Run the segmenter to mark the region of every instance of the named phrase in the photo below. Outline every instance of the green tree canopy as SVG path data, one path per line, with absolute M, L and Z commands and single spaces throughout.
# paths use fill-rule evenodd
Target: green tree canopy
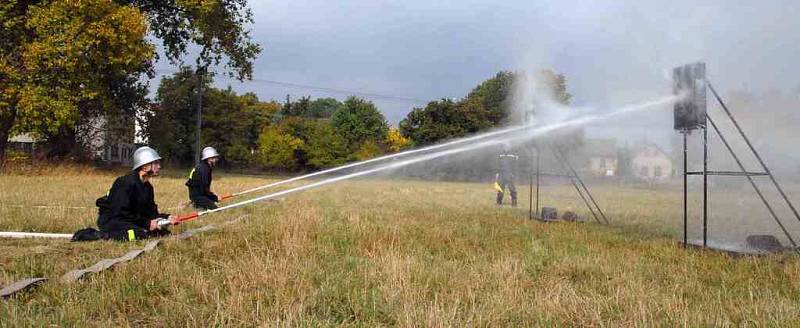
M 464 99 L 469 102 L 477 102 L 488 113 L 487 118 L 491 123 L 492 126 L 508 123 L 509 111 L 514 82 L 517 75 L 509 71 L 501 71 L 491 78 L 483 82 L 472 90 Z
M 151 62 L 155 57 L 154 46 L 146 41 L 148 31 L 144 15 L 137 8 L 121 5 L 108 0 L 66 1 L 24 1 L 10 0 L 0 5 L 0 34 L 3 38 L 0 48 L 0 136 L 0 161 L 4 155 L 6 142 L 11 132 L 32 132 L 41 137 L 74 133 L 74 126 L 82 119 L 91 119 L 100 115 L 124 114 L 132 116 L 136 106 L 142 104 L 146 90 L 139 77 L 149 72 Z
M 40 137 L 67 134 L 74 130 L 80 118 L 105 117 L 118 114 L 132 117 L 134 111 L 144 107 L 146 88 L 141 77 L 152 76 L 152 64 L 156 59 L 155 46 L 149 36 L 154 35 L 162 42 L 168 59 L 178 63 L 192 43 L 200 47 L 197 63 L 202 69 L 225 62 L 230 74 L 242 79 L 251 77 L 253 60 L 260 51 L 260 47 L 251 42 L 246 26 L 253 21 L 245 0 L 81 0 L 43 0 L 39 1 L 7 0 L 0 3 L 0 111 L 0 161 L 4 158 L 6 142 L 11 132 L 36 132 Z
M 493 125 L 489 118 L 489 111 L 476 100 L 456 102 L 449 99 L 443 99 L 439 101 L 430 102 L 423 108 L 415 108 L 399 124 L 400 130 L 404 136 L 408 137 L 420 146 L 434 143 L 444 139 L 454 138 L 477 132 Z
M 293 102 L 287 102 L 283 107 L 281 114 L 283 116 L 292 116 L 320 119 L 329 118 L 333 115 L 333 113 L 343 104 L 334 98 L 319 98 L 312 100 L 311 96 L 304 96 Z
M 303 140 L 295 137 L 282 126 L 278 125 L 274 125 L 264 128 L 259 137 L 259 146 L 257 156 L 257 161 L 262 167 L 281 170 L 294 170 L 297 164 L 297 159 L 294 153 L 304 146 Z
M 306 166 L 311 169 L 319 169 L 331 167 L 344 164 L 348 158 L 347 145 L 347 141 L 335 131 L 329 122 L 314 120 L 306 120 L 306 127 L 303 139 L 304 139 L 303 156 L 305 158 Z
M 330 118 L 333 114 L 342 104 L 341 102 L 333 98 L 318 98 L 310 102 L 307 115 L 308 117 L 317 118 Z
M 335 130 L 347 140 L 349 150 L 358 149 L 366 140 L 380 141 L 384 140 L 388 131 L 388 124 L 384 117 L 373 103 L 358 97 L 350 97 L 334 112 L 331 118 L 331 123 Z
M 511 122 L 511 107 L 515 90 L 528 84 L 518 85 L 526 75 L 521 73 L 502 71 L 491 78 L 481 83 L 469 92 L 466 97 L 458 101 L 446 99 L 432 102 L 421 108 L 415 108 L 400 122 L 399 127 L 403 135 L 413 140 L 415 144 L 420 145 L 432 144 L 444 139 L 455 138 L 485 130 L 489 128 L 501 126 Z M 567 104 L 571 96 L 566 90 L 566 77 L 549 70 L 542 70 L 533 75 L 537 82 L 533 92 L 550 97 L 556 101 Z
M 151 146 L 158 150 L 167 161 L 184 165 L 192 163 L 194 158 L 193 150 L 196 140 L 196 112 L 198 97 L 198 89 L 201 83 L 200 77 L 190 68 L 185 66 L 172 76 L 163 78 L 158 87 L 154 106 L 147 112 L 141 125 L 143 135 Z M 207 74 L 202 81 L 204 93 L 204 103 L 207 100 L 212 80 Z
M 210 75 L 204 75 L 203 84 L 203 116 L 201 132 L 203 146 L 212 146 L 222 153 L 225 160 L 231 164 L 241 167 L 250 165 L 253 161 L 251 154 L 258 148 L 259 136 L 265 126 L 271 124 L 273 117 L 280 109 L 281 105 L 275 102 L 263 103 L 252 93 L 238 95 L 229 88 L 221 90 L 210 86 L 212 81 Z M 144 137 L 148 138 L 150 145 L 156 148 L 168 160 L 181 165 L 189 165 L 194 161 L 193 147 L 196 141 L 196 115 L 200 77 L 188 67 L 183 67 L 180 72 L 162 80 L 158 89 L 156 99 L 157 103 L 141 123 Z

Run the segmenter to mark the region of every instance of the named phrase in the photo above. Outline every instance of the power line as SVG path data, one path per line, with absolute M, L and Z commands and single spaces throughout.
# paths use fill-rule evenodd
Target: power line
M 364 91 L 342 89 L 320 86 L 273 80 L 255 78 L 250 80 L 252 82 L 264 83 L 269 84 L 278 85 L 286 87 L 307 90 L 312 90 L 349 95 L 355 95 L 370 98 L 378 98 L 404 101 L 422 104 L 426 104 L 430 101 L 417 98 L 408 97 L 375 93 Z M 178 73 L 175 71 L 163 70 L 157 69 L 156 73 L 163 75 Z M 242 83 L 248 82 L 247 80 Z
M 372 93 L 368 92 L 341 89 L 326 87 L 309 85 L 299 84 L 288 82 L 260 79 L 252 79 L 252 81 L 295 88 L 321 91 L 344 94 L 364 96 L 365 97 L 390 99 L 422 103 L 427 103 L 430 101 L 416 98 L 407 97 Z

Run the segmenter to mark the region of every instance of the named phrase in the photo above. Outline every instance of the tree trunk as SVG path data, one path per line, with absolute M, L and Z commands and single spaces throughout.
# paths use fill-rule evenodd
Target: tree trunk
M 0 115 L 0 168 L 4 167 L 6 155 L 6 150 L 11 129 L 16 118 L 16 108 L 11 107 L 7 109 L 8 113 L 4 115 Z

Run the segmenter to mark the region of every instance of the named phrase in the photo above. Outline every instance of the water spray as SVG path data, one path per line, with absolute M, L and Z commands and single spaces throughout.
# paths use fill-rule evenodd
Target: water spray
M 479 140 L 499 137 L 514 134 L 509 137 L 495 140 L 491 139 L 474 144 L 423 155 L 398 162 L 383 165 L 378 167 L 333 178 L 269 194 L 210 210 L 196 212 L 177 217 L 176 224 L 192 221 L 202 216 L 301 191 L 341 181 L 375 173 L 399 168 L 409 165 L 442 157 L 496 145 L 504 142 L 531 139 L 560 129 L 580 126 L 593 122 L 614 117 L 628 113 L 640 111 L 680 100 L 682 95 L 663 98 L 640 104 L 623 107 L 618 110 L 605 113 L 587 115 L 548 125 L 540 126 L 523 125 L 456 140 L 441 144 L 375 158 L 276 182 L 271 184 L 230 195 L 223 196 L 221 200 L 311 177 L 389 159 Z M 70 238 L 70 234 L 16 232 L 0 232 L 0 237 L 21 238 Z
M 247 194 L 253 192 L 275 187 L 289 183 L 306 179 L 347 169 L 391 159 L 415 154 L 475 141 L 517 132 L 529 128 L 534 125 L 527 124 L 525 125 L 508 128 L 456 140 L 444 143 L 387 155 L 348 164 L 320 171 L 283 180 L 235 193 L 222 196 L 220 201 Z M 670 103 L 679 100 L 683 95 L 671 96 L 640 104 L 623 107 L 622 109 L 610 113 L 616 115 L 651 107 Z M 590 114 L 574 118 L 570 117 L 563 123 L 570 123 L 564 126 L 556 126 L 554 129 L 564 128 L 570 125 L 579 125 L 584 124 L 594 119 L 599 115 L 608 115 L 606 114 Z M 586 107 L 581 110 L 586 111 Z
M 387 164 L 374 168 L 337 177 L 265 195 L 214 209 L 192 213 L 177 217 L 177 224 L 194 220 L 202 216 L 293 193 L 306 190 L 337 182 L 383 171 L 395 169 L 409 165 L 455 154 L 487 147 L 510 141 L 526 140 L 546 134 L 561 129 L 581 126 L 596 121 L 607 119 L 628 113 L 649 109 L 659 105 L 669 104 L 677 100 L 682 96 L 670 96 L 641 104 L 626 106 L 618 110 L 606 113 L 589 115 L 565 121 L 537 127 L 525 126 L 519 126 L 469 138 L 457 140 L 444 144 L 419 149 L 403 153 L 404 155 L 442 147 L 455 144 L 508 134 L 512 136 L 503 139 L 482 141 L 478 143 L 428 154 L 394 163 Z M 289 179 L 274 183 L 270 186 L 296 181 L 314 175 L 310 174 L 305 176 Z M 396 157 L 401 154 L 394 154 L 373 159 L 372 162 L 382 159 Z M 345 166 L 327 170 L 326 173 L 345 168 Z M 250 189 L 253 191 L 268 188 L 267 186 Z M 371 160 L 354 163 L 354 164 L 363 165 Z M 321 171 L 314 174 L 321 174 L 326 171 Z M 515 134 L 511 132 L 520 132 Z
M 430 146 L 382 156 L 362 161 L 352 163 L 299 176 L 283 180 L 235 193 L 227 195 L 221 197 L 219 201 L 278 186 L 285 184 L 339 171 L 382 161 L 386 160 L 428 151 L 479 140 L 515 132 L 525 129 L 526 125 L 513 127 L 455 140 L 448 142 Z

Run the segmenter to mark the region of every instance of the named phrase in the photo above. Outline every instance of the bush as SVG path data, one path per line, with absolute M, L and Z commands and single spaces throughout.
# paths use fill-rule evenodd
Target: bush
M 271 126 L 263 129 L 259 137 L 259 147 L 257 159 L 258 163 L 263 167 L 284 170 L 291 170 L 296 167 L 297 161 L 294 152 L 303 147 L 304 143 L 301 139 L 295 137 L 285 132 L 281 126 Z

